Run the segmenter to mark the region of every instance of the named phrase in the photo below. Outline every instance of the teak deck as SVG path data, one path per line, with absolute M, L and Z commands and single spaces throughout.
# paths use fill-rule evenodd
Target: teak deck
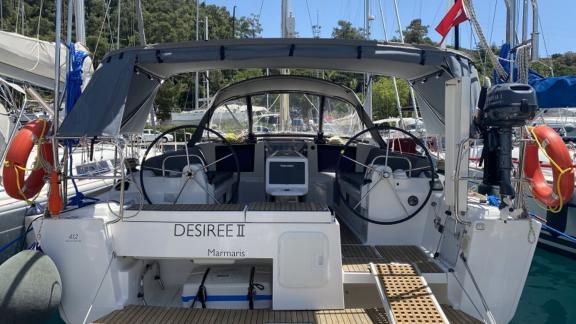
M 330 323 L 346 324 L 350 323 L 357 324 L 385 324 L 389 323 L 383 309 L 356 309 L 313 311 L 283 311 L 261 310 L 226 310 L 174 308 L 151 306 L 140 306 L 132 305 L 126 307 L 122 310 L 118 310 L 92 323 L 103 324 L 122 324 L 127 323 L 150 324 L 182 324 L 186 323 L 219 324 L 233 323 L 244 324 L 252 323 L 259 324 L 291 323 L 332 324 Z M 457 324 L 481 324 L 478 320 L 458 310 L 454 310 L 450 306 L 441 305 L 450 323 Z
M 391 310 L 397 323 L 444 323 L 446 318 L 450 323 L 463 324 L 475 324 L 481 322 L 463 312 L 446 305 L 439 305 L 419 273 L 440 273 L 444 271 L 436 264 L 417 246 L 373 246 L 363 245 L 348 228 L 342 225 L 342 246 L 343 272 L 370 272 L 370 263 L 375 263 L 379 279 L 382 284 Z M 130 305 L 121 310 L 117 310 L 93 323 L 136 323 L 140 324 L 199 323 L 259 323 L 263 324 L 302 323 L 328 324 L 333 323 L 364 323 L 387 324 L 389 321 L 384 308 L 329 310 L 302 310 L 286 311 L 264 310 L 236 310 L 196 309 L 135 305 Z
M 283 311 L 261 310 L 224 310 L 172 308 L 149 306 L 128 306 L 122 310 L 115 311 L 93 323 L 120 323 L 157 324 L 195 323 L 218 324 L 235 323 L 260 323 L 264 324 L 283 323 L 316 323 L 320 324 L 339 323 L 388 323 L 382 309 L 357 309 L 310 311 Z

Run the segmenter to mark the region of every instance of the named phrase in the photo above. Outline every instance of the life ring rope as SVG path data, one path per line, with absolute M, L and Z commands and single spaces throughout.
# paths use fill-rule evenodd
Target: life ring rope
M 47 132 L 48 125 L 48 121 L 42 118 L 37 120 L 42 123 L 42 129 L 38 137 L 37 137 L 35 145 L 37 154 L 32 168 L 28 168 L 17 163 L 12 163 L 8 160 L 5 160 L 3 167 L 8 168 L 12 167 L 14 171 L 17 191 L 18 193 L 26 203 L 26 204 L 31 205 L 36 200 L 39 195 L 41 191 L 39 190 L 32 198 L 28 198 L 23 190 L 25 189 L 22 185 L 20 181 L 20 172 L 31 172 L 36 171 L 42 168 L 49 171 L 52 167 L 51 163 L 43 157 L 42 147 L 45 142 L 45 136 Z
M 535 131 L 535 127 L 528 127 L 529 132 L 537 145 L 539 149 L 545 156 L 549 161 L 552 167 L 556 169 L 559 173 L 558 178 L 555 182 L 556 188 L 556 192 L 558 197 L 559 203 L 557 206 L 553 207 L 548 206 L 542 207 L 549 211 L 553 213 L 558 213 L 562 210 L 564 203 L 563 194 L 562 196 L 561 180 L 564 175 L 574 169 L 573 165 L 563 169 L 552 157 L 550 157 L 546 150 L 545 146 L 541 143 L 547 140 L 545 138 L 544 141 L 540 141 Z M 532 194 L 535 195 L 533 191 L 532 189 Z

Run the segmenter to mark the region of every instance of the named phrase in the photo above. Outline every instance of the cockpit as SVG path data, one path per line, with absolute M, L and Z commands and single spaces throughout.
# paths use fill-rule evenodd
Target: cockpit
M 357 214 L 359 220 L 370 220 L 377 223 L 400 222 L 411 218 L 427 204 L 433 190 L 435 178 L 432 159 L 424 143 L 410 132 L 386 124 L 374 125 L 353 91 L 325 80 L 298 76 L 279 75 L 250 79 L 228 86 L 216 94 L 211 106 L 198 124 L 182 125 L 166 130 L 149 145 L 141 161 L 140 171 L 132 175 L 139 184 L 126 191 L 127 203 L 157 205 L 289 203 L 315 203 L 345 214 Z M 371 219 L 369 199 L 376 194 L 385 194 L 391 201 L 388 207 L 397 212 Z M 165 149 L 158 154 L 154 153 L 166 133 L 176 138 L 189 139 L 178 146 L 162 145 Z

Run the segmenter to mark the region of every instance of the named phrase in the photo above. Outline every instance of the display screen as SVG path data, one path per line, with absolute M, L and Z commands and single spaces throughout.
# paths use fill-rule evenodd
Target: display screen
M 306 164 L 303 162 L 269 162 L 269 184 L 305 184 L 305 171 Z

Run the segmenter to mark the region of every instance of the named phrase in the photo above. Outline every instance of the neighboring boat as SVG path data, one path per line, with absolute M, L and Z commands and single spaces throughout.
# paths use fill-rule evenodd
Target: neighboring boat
M 422 118 L 404 117 L 402 118 L 396 117 L 392 118 L 388 118 L 374 121 L 375 124 L 381 124 L 385 123 L 386 125 L 406 130 L 412 133 L 417 136 L 422 136 L 425 132 L 424 122 L 423 122 Z
M 229 103 L 216 111 L 212 121 L 218 123 L 232 121 L 246 122 L 246 105 L 233 103 Z M 170 124 L 176 126 L 188 124 L 198 124 L 208 109 L 198 109 L 196 110 L 188 110 L 176 112 L 171 112 L 171 117 Z M 258 106 L 253 106 L 252 108 L 255 115 L 265 114 L 267 111 L 266 107 Z
M 541 77 L 530 71 L 530 83 L 535 88 L 544 113 L 533 122 L 537 125 L 542 124 L 547 125 L 556 130 L 565 142 L 574 142 L 576 138 L 576 119 L 574 109 L 569 107 L 576 107 L 576 76 L 570 76 L 550 78 Z M 551 228 L 545 228 L 541 233 L 539 241 L 543 247 L 576 259 L 576 195 L 572 196 L 571 200 L 563 203 L 559 208 L 550 210 L 537 201 L 532 192 L 529 192 L 527 204 L 530 212 L 543 218 Z M 548 169 L 545 177 L 552 184 L 552 171 L 556 166 L 545 156 L 540 159 Z M 571 145 L 571 157 L 574 162 L 576 158 L 576 151 Z
M 532 70 L 527 69 L 527 81 L 534 89 L 536 93 L 540 110 L 536 118 L 529 124 L 533 126 L 546 125 L 556 130 L 565 142 L 573 142 L 576 137 L 576 113 L 574 107 L 576 107 L 576 76 L 544 77 Z M 576 195 L 569 201 L 565 201 L 557 208 L 549 208 L 537 200 L 529 187 L 526 193 L 528 211 L 546 221 L 550 228 L 546 227 L 541 231 L 539 242 L 543 247 L 576 259 Z M 543 152 L 539 152 L 539 160 L 544 170 L 545 179 L 553 186 L 553 173 L 555 161 L 550 161 L 549 156 Z M 509 57 L 510 48 L 506 43 L 501 50 L 500 57 Z M 576 161 L 576 151 L 573 146 L 569 144 L 571 159 Z M 513 157 L 517 160 L 520 153 L 520 148 L 516 147 L 513 152 Z M 505 69 L 510 69 L 507 61 L 501 59 L 501 63 Z M 559 191 L 554 187 L 554 192 Z
M 377 322 L 385 317 L 389 322 L 466 323 L 510 321 L 515 313 L 536 245 L 541 224 L 510 208 L 499 209 L 468 196 L 468 155 L 459 145 L 468 138 L 479 87 L 477 73 L 470 59 L 458 52 L 425 46 L 395 45 L 366 41 L 308 39 L 245 39 L 152 45 L 109 53 L 55 136 L 60 139 L 98 139 L 119 144 L 116 174 L 104 177 L 118 182 L 98 203 L 74 209 L 50 208 L 50 217 L 27 217 L 34 234 L 28 237 L 54 261 L 62 281 L 61 317 L 68 323 L 122 321 L 137 316 L 151 320 L 173 317 L 178 312 L 200 323 L 208 315 L 217 322 L 265 315 L 259 322 L 323 320 Z M 412 133 L 393 128 L 415 142 L 415 150 L 392 150 L 387 125 L 375 126 L 354 91 L 325 80 L 286 75 L 248 79 L 220 90 L 198 125 L 180 125 L 161 134 L 149 144 L 149 151 L 168 133 L 193 135 L 183 149 L 152 156 L 146 151 L 139 166 L 132 164 L 123 169 L 131 146 L 121 136 L 141 133 L 161 81 L 177 74 L 207 69 L 263 68 L 333 69 L 396 76 L 410 81 L 422 102 L 423 117 L 432 116 L 444 126 L 432 132 L 446 135 L 445 176 L 439 174 L 427 148 Z M 274 132 L 256 133 L 251 98 L 268 94 L 308 95 L 318 103 L 317 130 L 298 134 L 285 124 Z M 246 99 L 245 122 L 236 124 L 237 133 L 246 135 L 233 144 L 211 127 L 217 109 L 240 98 Z M 350 138 L 345 144 L 331 142 L 324 136 L 323 123 L 336 119 L 327 107 L 345 108 L 342 120 L 359 121 L 357 128 L 336 129 L 340 138 Z M 489 109 L 505 112 L 502 120 L 522 124 L 525 114 L 506 115 L 516 103 L 503 101 Z M 280 107 L 279 116 L 303 120 L 302 116 L 290 116 L 288 104 Z M 58 183 L 51 180 L 50 202 L 57 201 Z M 497 128 L 501 119 L 487 119 L 485 123 Z M 222 131 L 233 131 L 231 122 Z M 99 118 L 85 119 L 87 112 Z M 212 309 L 228 309 L 219 314 Z
M 543 109 L 542 114 L 534 120 L 533 125 L 540 125 L 544 124 L 549 126 L 556 130 L 562 137 L 565 142 L 576 142 L 576 108 L 555 108 L 551 109 Z
M 0 31 L 0 75 L 13 80 L 20 80 L 29 84 L 46 89 L 52 89 L 54 85 L 54 81 L 55 43 L 41 40 L 6 31 Z M 87 57 L 84 61 L 82 67 L 84 81 L 88 81 L 93 73 L 93 67 L 91 58 Z M 67 68 L 64 63 L 60 68 L 61 82 L 62 86 L 64 86 Z M 61 56 L 66 57 L 68 53 L 66 46 L 62 44 L 61 49 Z M 80 44 L 76 44 L 81 51 L 88 52 L 86 48 Z

